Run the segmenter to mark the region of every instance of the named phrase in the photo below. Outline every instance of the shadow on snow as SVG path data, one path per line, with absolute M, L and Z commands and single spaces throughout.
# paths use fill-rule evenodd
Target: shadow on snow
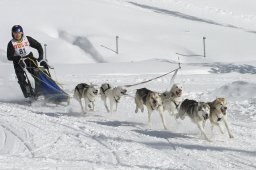
M 207 19 L 205 19 L 190 15 L 175 11 L 168 10 L 159 8 L 152 6 L 141 4 L 133 2 L 128 2 L 131 4 L 142 8 L 151 10 L 157 13 L 159 13 L 169 15 L 175 17 L 192 21 L 204 23 L 214 25 L 225 27 L 236 29 L 238 29 L 251 33 L 256 34 L 256 31 L 252 30 L 247 30 L 241 27 L 236 26 L 229 24 L 225 24 L 219 23 L 215 21 Z

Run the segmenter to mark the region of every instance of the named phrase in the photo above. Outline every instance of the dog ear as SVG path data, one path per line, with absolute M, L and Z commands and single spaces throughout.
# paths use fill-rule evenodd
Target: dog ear
M 203 107 L 203 103 L 198 103 L 198 111 L 201 111 Z

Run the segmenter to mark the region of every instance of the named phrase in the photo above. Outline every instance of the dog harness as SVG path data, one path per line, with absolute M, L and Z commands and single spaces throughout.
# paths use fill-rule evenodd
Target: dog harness
M 177 110 L 178 108 L 180 104 L 181 103 L 177 104 L 174 100 L 173 103 L 175 104 L 176 108 Z
M 77 85 L 75 89 L 75 91 L 76 89 L 81 97 L 82 95 L 82 93 L 81 95 L 80 90 L 84 90 L 82 89 L 90 87 L 89 86 L 89 85 L 85 83 L 81 83 Z
M 109 84 L 105 84 L 107 85 L 107 88 L 104 89 L 102 86 L 101 89 L 104 95 L 106 91 L 111 88 Z
M 120 101 L 120 97 L 118 95 L 117 99 L 115 96 L 114 98 L 117 103 Z

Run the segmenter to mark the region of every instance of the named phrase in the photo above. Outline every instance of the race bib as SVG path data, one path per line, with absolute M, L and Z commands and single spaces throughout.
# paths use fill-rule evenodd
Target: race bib
M 28 40 L 26 36 L 23 37 L 21 42 L 18 42 L 14 40 L 12 40 L 12 43 L 15 50 L 14 56 L 19 56 L 24 57 L 28 55 L 31 51 L 31 48 Z

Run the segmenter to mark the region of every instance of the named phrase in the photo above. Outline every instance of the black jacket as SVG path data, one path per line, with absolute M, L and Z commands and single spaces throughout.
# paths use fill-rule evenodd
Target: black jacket
M 43 59 L 43 49 L 40 43 L 31 37 L 29 36 L 27 36 L 27 38 L 31 47 L 37 49 L 37 50 L 39 54 L 39 56 L 37 60 L 40 61 Z M 7 56 L 8 60 L 16 62 L 15 59 L 18 58 L 14 56 L 15 50 L 12 43 L 12 39 L 8 44 L 7 49 Z

